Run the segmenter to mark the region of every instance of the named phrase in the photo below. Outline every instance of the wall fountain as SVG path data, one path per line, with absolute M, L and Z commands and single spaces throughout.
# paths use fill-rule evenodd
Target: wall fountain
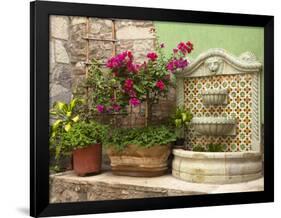
M 172 172 L 173 176 L 190 182 L 209 183 L 218 183 L 220 184 L 242 182 L 259 178 L 262 174 L 261 136 L 260 131 L 261 127 L 260 118 L 260 74 L 262 66 L 251 52 L 246 52 L 237 57 L 229 53 L 222 49 L 210 49 L 200 55 L 191 63 L 186 71 L 181 73 L 177 73 L 177 104 L 189 108 L 193 115 L 189 131 L 189 141 L 192 146 L 207 146 L 211 143 L 224 145 L 224 152 L 201 152 L 178 149 L 173 150 L 174 158 L 172 166 Z

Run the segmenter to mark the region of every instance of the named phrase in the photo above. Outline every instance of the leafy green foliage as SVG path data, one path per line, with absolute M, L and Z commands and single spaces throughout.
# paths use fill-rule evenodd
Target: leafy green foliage
M 190 111 L 183 106 L 179 107 L 177 107 L 175 114 L 173 116 L 174 124 L 176 128 L 182 128 L 183 126 L 187 126 L 189 122 L 190 122 L 193 117 L 193 116 Z
M 113 104 L 120 105 L 120 106 L 122 110 L 125 110 L 126 103 L 127 99 L 124 99 L 124 95 L 121 91 L 120 86 L 120 82 L 116 80 L 116 79 L 112 73 L 106 68 L 102 68 L 102 66 L 100 62 L 94 59 L 93 59 L 90 67 L 88 76 L 86 80 L 86 86 L 90 87 L 91 89 L 89 103 L 91 104 L 92 108 L 96 108 L 98 105 L 102 105 L 106 108 L 111 108 Z
M 67 132 L 65 132 L 62 136 L 62 146 L 63 150 L 67 152 L 71 151 L 75 149 L 82 148 L 86 147 L 91 144 L 102 143 L 108 131 L 107 126 L 98 123 L 93 121 L 88 123 L 84 121 L 82 121 L 74 124 L 72 128 Z
M 196 145 L 198 146 L 194 146 L 192 150 L 198 152 L 207 152 L 207 150 L 204 146 L 200 145 Z
M 106 139 L 104 144 L 108 147 L 112 147 L 118 150 L 122 150 L 126 148 L 127 145 L 132 144 L 136 145 L 140 147 L 147 147 L 145 148 L 151 147 L 157 145 L 166 145 L 176 140 L 175 133 L 168 128 L 164 126 L 160 126 L 162 127 L 156 127 L 134 128 L 125 128 L 115 129 L 110 133 Z
M 193 117 L 193 116 L 190 111 L 183 106 L 179 106 L 181 107 L 177 107 L 175 113 L 172 117 L 173 126 L 175 127 L 176 134 L 178 138 L 184 138 L 185 128 L 186 127 L 187 127 L 189 123 Z
M 191 150 L 195 151 L 200 152 L 224 152 L 224 150 L 225 150 L 223 145 L 221 144 L 210 144 L 206 146 L 206 147 L 202 145 L 198 145 L 192 148 L 194 149 Z
M 55 153 L 56 159 L 58 159 L 61 153 L 62 146 L 61 143 L 61 135 L 62 135 L 66 132 L 67 132 L 71 129 L 73 124 L 79 121 L 80 117 L 77 112 L 78 106 L 84 103 L 84 100 L 76 98 L 75 98 L 71 100 L 69 104 L 59 101 L 55 102 L 53 106 L 50 110 L 50 115 L 51 117 L 54 121 L 51 126 L 50 134 L 50 138 L 49 142 L 50 146 L 50 151 Z
M 211 152 L 223 152 L 224 150 L 224 146 L 221 144 L 209 144 L 208 147 L 208 151 Z

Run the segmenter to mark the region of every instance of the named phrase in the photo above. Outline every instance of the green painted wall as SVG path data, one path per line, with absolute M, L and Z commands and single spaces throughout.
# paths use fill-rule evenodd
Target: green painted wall
M 154 22 L 159 40 L 161 42 L 165 43 L 165 50 L 164 50 L 167 55 L 171 54 L 172 49 L 176 46 L 178 42 L 183 41 L 185 42 L 189 40 L 194 44 L 194 49 L 190 57 L 191 60 L 198 56 L 201 53 L 211 48 L 223 48 L 231 53 L 237 56 L 246 51 L 250 51 L 254 53 L 260 62 L 261 61 L 263 64 L 264 56 L 264 29 L 260 27 L 250 27 L 236 26 L 216 25 L 203 24 L 185 23 L 162 22 Z M 263 105 L 263 72 L 261 78 L 261 105 Z M 263 121 L 263 107 L 261 107 L 262 115 L 262 123 Z

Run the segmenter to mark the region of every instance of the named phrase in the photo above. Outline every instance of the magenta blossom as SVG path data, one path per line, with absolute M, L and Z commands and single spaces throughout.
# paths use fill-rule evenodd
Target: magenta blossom
M 165 85 L 163 81 L 162 80 L 158 80 L 155 85 L 157 87 L 161 90 L 163 90 L 165 87 Z
M 193 44 L 189 41 L 185 43 L 184 42 L 180 42 L 177 47 L 179 51 L 180 50 L 182 53 L 182 54 L 186 55 L 186 54 L 191 52 L 193 49 Z
M 128 93 L 131 98 L 136 97 L 136 92 L 133 90 L 129 90 Z
M 137 66 L 136 65 L 131 62 L 133 61 L 128 61 L 127 66 L 127 70 L 130 72 L 136 73 L 138 70 Z
M 121 110 L 121 106 L 117 104 L 113 104 L 115 105 L 112 105 L 112 107 L 115 112 L 119 112 Z
M 178 49 L 174 48 L 173 51 L 173 52 L 175 55 L 178 51 Z
M 172 59 L 169 63 L 168 61 L 167 68 L 168 70 L 172 72 L 173 71 L 175 70 L 174 62 Z
M 112 69 L 120 67 L 124 64 L 125 60 L 128 55 L 128 51 L 125 51 L 111 58 L 107 61 L 106 65 L 108 68 Z
M 155 52 L 151 52 L 147 54 L 147 59 L 148 57 L 151 61 L 155 61 L 158 57 L 156 53 Z
M 181 58 L 177 60 L 175 60 L 175 63 L 174 63 L 177 69 L 178 68 L 185 69 L 183 68 L 187 67 L 188 63 L 186 59 Z
M 133 86 L 133 80 L 130 79 L 126 79 L 124 83 L 124 90 L 127 91 L 128 91 L 132 90 Z
M 136 106 L 138 106 L 140 104 L 140 100 L 136 98 L 131 98 L 129 101 L 130 104 L 135 107 Z
M 174 59 L 168 62 L 167 66 L 166 66 L 169 71 L 173 72 L 178 69 L 181 69 L 182 70 L 187 67 L 189 63 L 188 62 L 186 59 L 181 58 L 179 59 Z
M 97 105 L 96 107 L 99 112 L 102 113 L 104 111 L 105 107 L 102 105 Z

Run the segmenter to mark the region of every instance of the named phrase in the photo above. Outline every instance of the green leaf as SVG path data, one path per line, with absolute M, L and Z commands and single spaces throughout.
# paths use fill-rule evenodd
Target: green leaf
M 71 123 L 67 123 L 64 128 L 67 133 L 71 128 Z
M 58 159 L 60 155 L 62 146 L 61 145 L 57 145 L 56 147 L 55 154 L 56 152 L 55 157 L 55 159 Z
M 75 122 L 77 122 L 79 119 L 79 115 L 78 115 L 73 118 L 71 119 Z
M 176 127 L 180 127 L 182 124 L 182 120 L 180 119 L 176 119 L 175 122 Z
M 187 119 L 187 114 L 185 113 L 181 113 L 182 119 L 184 123 Z
M 52 125 L 52 131 L 56 131 L 61 123 L 62 123 L 62 120 L 58 119 L 60 120 L 56 120 Z
M 57 103 L 56 101 L 55 108 L 56 108 L 61 111 L 65 111 L 66 113 L 67 109 L 67 104 L 63 102 L 58 101 Z

